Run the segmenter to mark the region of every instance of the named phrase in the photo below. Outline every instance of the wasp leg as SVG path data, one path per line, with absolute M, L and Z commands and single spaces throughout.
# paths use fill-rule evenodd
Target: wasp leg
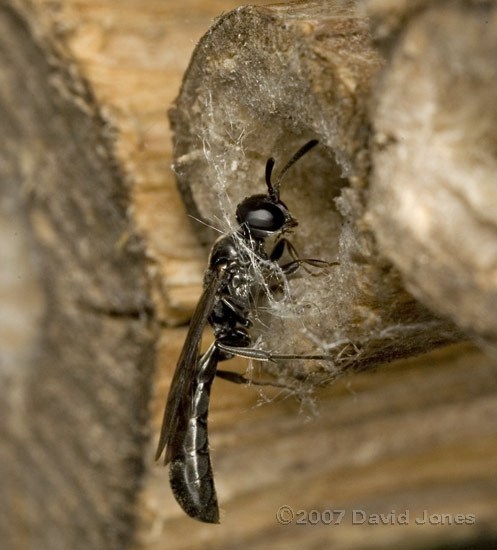
M 287 239 L 284 237 L 277 241 L 273 249 L 270 254 L 270 260 L 274 262 L 278 260 L 282 257 L 286 247 L 289 254 L 293 260 L 298 260 L 299 256 L 297 251 L 294 245 Z
M 306 272 L 311 273 L 313 272 L 305 267 L 306 265 L 310 265 L 314 267 L 321 268 L 339 264 L 336 262 L 328 262 L 323 260 L 310 258 L 308 259 L 301 259 L 294 245 L 286 238 L 281 238 L 275 245 L 270 255 L 271 261 L 276 261 L 281 258 L 286 248 L 293 261 L 280 266 L 282 270 L 285 274 L 292 274 L 302 265 Z
M 269 361 L 276 362 L 279 360 L 289 360 L 293 359 L 306 360 L 333 360 L 333 357 L 325 354 L 279 354 L 260 349 L 244 347 L 245 348 L 239 348 L 219 343 L 218 344 L 219 349 L 224 352 L 243 357 L 253 359 L 257 359 L 263 361 Z
M 238 351 L 245 349 L 250 343 L 250 337 L 244 328 L 232 328 L 228 333 L 217 339 L 215 345 L 218 351 L 218 361 L 223 361 L 231 359 L 236 355 L 242 355 Z M 279 384 L 266 381 L 260 381 L 247 378 L 241 374 L 229 370 L 217 369 L 216 376 L 236 384 L 284 387 Z
M 306 265 L 310 265 L 319 268 L 323 268 L 335 265 L 339 265 L 339 262 L 328 262 L 323 260 L 315 259 L 298 259 L 293 261 L 286 264 L 280 266 L 282 271 L 287 275 L 295 272 L 300 266 L 304 266 L 305 272 L 307 272 L 313 275 L 315 274 L 310 270 L 305 267 Z

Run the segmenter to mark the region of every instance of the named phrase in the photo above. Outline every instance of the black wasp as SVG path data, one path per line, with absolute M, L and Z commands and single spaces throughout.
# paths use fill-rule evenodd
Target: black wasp
M 271 253 L 265 251 L 265 238 L 280 235 L 298 224 L 279 197 L 279 188 L 284 175 L 293 164 L 317 144 L 317 140 L 312 140 L 299 149 L 280 172 L 275 184 L 270 181 L 275 160 L 268 158 L 265 175 L 268 194 L 257 194 L 244 199 L 236 208 L 238 229 L 229 235 L 219 238 L 212 247 L 204 280 L 204 290 L 194 313 L 184 345 L 175 371 L 166 405 L 156 457 L 156 461 L 165 449 L 165 464 L 170 464 L 170 484 L 176 499 L 187 514 L 202 522 L 219 523 L 219 513 L 209 453 L 207 422 L 211 385 L 216 375 L 238 383 L 249 382 L 242 375 L 217 369 L 217 363 L 238 355 L 262 359 L 295 358 L 323 358 L 323 356 L 291 356 L 274 355 L 250 347 L 251 339 L 247 330 L 251 324 L 250 318 L 257 281 L 254 274 L 254 261 L 258 270 L 269 277 L 276 269 L 285 274 L 293 273 L 303 262 L 318 266 L 331 264 L 318 260 L 303 260 L 298 258 L 294 248 L 284 237 L 278 239 Z M 212 327 L 216 340 L 202 356 L 199 351 L 203 329 L 208 321 Z M 284 265 L 277 264 L 286 248 L 294 260 Z

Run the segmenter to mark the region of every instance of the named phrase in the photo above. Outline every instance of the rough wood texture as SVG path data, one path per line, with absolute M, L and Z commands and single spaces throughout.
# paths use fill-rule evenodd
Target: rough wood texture
M 240 9 L 222 16 L 200 42 L 195 51 L 170 117 L 174 131 L 177 182 L 192 215 L 224 232 L 234 227 L 234 207 L 242 198 L 264 190 L 264 165 L 268 156 L 274 155 L 280 167 L 308 138 L 319 137 L 320 145 L 295 166 L 282 186 L 282 198 L 301 224 L 290 237 L 302 257 L 341 262 L 317 277 L 299 276 L 289 282 L 293 302 L 282 307 L 280 301 L 262 321 L 261 346 L 284 353 L 327 352 L 334 360 L 310 367 L 301 361 L 288 366 L 289 377 L 325 382 L 349 368 L 359 369 L 423 351 L 462 337 L 452 324 L 437 318 L 405 291 L 397 271 L 377 253 L 372 235 L 362 224 L 369 169 L 369 104 L 372 83 L 383 62 L 370 41 L 369 20 L 359 14 L 354 1 L 328 2 L 324 1 Z M 205 240 L 209 241 L 208 226 L 197 225 Z M 284 379 L 280 365 L 271 371 Z
M 375 128 L 374 177 L 371 189 L 370 222 L 382 252 L 389 257 L 401 272 L 407 288 L 430 308 L 454 320 L 460 327 L 497 352 L 497 136 L 495 91 L 497 84 L 497 5 L 493 2 L 418 2 L 415 7 L 394 2 L 374 1 L 368 7 L 376 16 L 376 34 L 388 60 L 375 93 L 374 124 Z
M 167 111 L 177 93 L 194 43 L 210 26 L 212 17 L 239 5 L 236 1 L 76 0 L 3 1 L 0 8 L 0 129 L 2 140 L 0 171 L 2 228 L 0 401 L 0 540 L 4 549 L 112 548 L 171 549 L 190 548 L 423 548 L 467 544 L 487 549 L 496 545 L 496 385 L 494 361 L 468 346 L 455 346 L 344 380 L 319 394 L 300 392 L 303 402 L 276 390 L 259 391 L 217 380 L 213 391 L 210 427 L 214 467 L 223 516 L 221 526 L 203 526 L 184 516 L 169 491 L 167 470 L 152 461 L 167 389 L 186 331 L 184 325 L 198 297 L 206 252 L 198 243 L 175 186 Z M 434 322 L 433 344 L 442 325 L 403 290 L 401 279 L 374 251 L 374 239 L 359 226 L 339 229 L 344 220 L 360 218 L 368 175 L 369 97 L 380 56 L 367 40 L 367 25 L 349 3 L 311 3 L 301 6 L 241 10 L 218 21 L 210 39 L 227 24 L 239 21 L 252 42 L 268 38 L 253 75 L 279 50 L 282 59 L 245 90 L 278 93 L 269 118 L 253 122 L 254 134 L 240 135 L 237 119 L 232 117 L 234 147 L 210 137 L 210 170 L 229 160 L 221 175 L 239 170 L 241 194 L 261 179 L 266 155 L 275 153 L 280 164 L 305 139 L 319 134 L 324 144 L 289 176 L 283 196 L 300 219 L 304 253 L 341 259 L 344 266 L 320 279 L 336 279 L 357 298 L 356 281 L 372 270 L 374 285 L 358 292 L 367 298 L 352 315 L 346 308 L 357 299 L 343 300 L 344 316 L 362 323 L 378 288 L 391 290 L 391 295 L 378 294 L 392 306 L 403 296 L 406 304 L 394 312 L 399 322 L 423 318 L 419 340 L 424 347 L 425 322 Z M 353 508 L 375 513 L 409 510 L 412 518 L 423 513 L 476 514 L 475 525 L 350 525 Z M 346 508 L 347 514 L 342 526 L 279 526 L 275 511 L 285 503 L 301 510 Z M 409 347 L 389 334 L 377 344 L 385 359 L 397 355 L 396 345 Z M 223 67 L 234 78 L 226 83 L 237 91 L 237 64 Z M 277 102 L 301 92 L 300 108 Z M 310 234 L 319 215 L 323 224 L 319 234 Z M 236 24 L 226 39 L 239 40 Z M 144 427 L 151 393 L 149 429 Z M 221 113 L 213 128 L 224 128 Z M 409 10 L 394 23 L 410 20 Z M 340 192 L 344 197 L 338 209 L 334 201 Z M 218 182 L 218 175 L 205 185 L 206 190 Z M 177 168 L 189 170 L 188 157 Z M 377 300 L 372 312 L 383 312 Z
M 371 376 L 359 375 L 319 396 L 321 416 L 305 424 L 295 401 L 271 402 L 271 413 L 258 405 L 251 390 L 217 382 L 212 396 L 211 437 L 219 499 L 226 512 L 219 529 L 193 524 L 179 509 L 171 495 L 164 495 L 159 472 L 151 470 L 142 497 L 144 516 L 139 538 L 144 549 L 160 549 L 166 540 L 179 549 L 198 545 L 210 548 L 305 548 L 410 548 L 469 544 L 486 549 L 495 542 L 494 515 L 497 434 L 492 419 L 496 405 L 494 361 L 469 348 L 456 347 L 417 361 L 396 364 Z M 225 231 L 238 199 L 263 188 L 263 165 L 268 154 L 275 154 L 281 164 L 303 141 L 317 135 L 323 144 L 318 161 L 308 157 L 283 188 L 283 197 L 302 222 L 295 239 L 302 256 L 339 257 L 343 265 L 324 281 L 325 294 L 310 299 L 324 309 L 329 302 L 342 313 L 343 329 L 361 334 L 370 326 L 356 322 L 371 313 L 394 311 L 389 340 L 378 345 L 383 359 L 402 351 L 402 325 L 419 321 L 419 333 L 407 335 L 422 346 L 446 333 L 448 325 L 435 319 L 406 294 L 395 270 L 379 257 L 360 217 L 367 199 L 370 79 L 379 71 L 378 58 L 369 42 L 367 27 L 348 3 L 309 3 L 242 10 L 224 15 L 198 45 L 171 116 L 175 134 L 176 175 L 185 200 L 192 214 Z M 348 517 L 342 526 L 280 526 L 275 519 L 278 508 L 286 503 L 296 510 L 346 509 Z M 410 511 L 409 525 L 351 525 L 352 510 L 381 513 Z M 476 514 L 476 525 L 418 525 L 415 519 L 425 511 L 435 514 Z M 304 345 L 288 327 L 276 331 L 277 344 Z M 200 224 L 195 227 L 207 244 L 213 237 Z M 331 327 L 337 318 L 328 309 L 324 326 Z M 160 355 L 178 355 L 164 342 Z M 339 208 L 332 201 L 341 193 Z M 291 288 L 297 294 L 301 280 Z M 366 319 L 374 326 L 378 316 Z M 306 400 L 305 412 L 313 403 Z M 343 297 L 343 287 L 351 293 Z
M 122 178 L 111 156 L 104 125 L 90 90 L 50 48 L 50 44 L 36 41 L 27 23 L 11 6 L 0 6 L 0 113 L 2 140 L 0 179 L 7 222 L 18 226 L 3 235 L 2 247 L 14 248 L 17 233 L 27 244 L 18 254 L 28 267 L 17 273 L 17 265 L 2 264 L 16 273 L 19 296 L 38 288 L 36 301 L 17 300 L 18 316 L 24 316 L 28 330 L 17 327 L 17 340 L 4 333 L 1 347 L 8 349 L 1 362 L 2 397 L 0 401 L 2 442 L 0 449 L 1 492 L 0 529 L 3 548 L 87 548 L 122 547 L 129 538 L 133 524 L 132 505 L 142 467 L 143 432 L 153 361 L 152 335 L 146 321 L 152 309 L 146 289 L 144 248 L 127 213 L 129 198 Z M 11 323 L 6 314 L 2 324 Z
M 264 390 L 265 401 L 254 388 L 243 388 L 218 379 L 214 385 L 210 416 L 211 447 L 221 512 L 221 526 L 199 524 L 186 517 L 167 488 L 166 475 L 159 469 L 150 469 L 142 495 L 140 507 L 143 521 L 139 541 L 141 550 L 205 548 L 226 549 L 304 548 L 362 550 L 470 547 L 481 549 L 493 548 L 497 539 L 495 503 L 497 496 L 497 431 L 494 419 L 497 412 L 497 389 L 494 362 L 473 348 L 460 345 L 427 354 L 423 358 L 390 364 L 372 373 L 362 373 L 339 381 L 329 389 L 316 394 L 317 414 L 306 403 L 302 409 L 295 399 L 274 391 Z M 341 525 L 278 523 L 275 515 L 282 505 L 289 505 L 296 511 L 345 509 L 346 515 Z M 409 524 L 352 525 L 352 510 L 364 510 L 368 514 L 410 511 Z M 415 518 L 422 517 L 424 509 L 430 514 L 476 514 L 474 525 L 436 524 L 416 525 Z M 160 357 L 178 354 L 179 346 L 173 342 L 165 342 L 159 352 Z M 157 404 L 157 427 L 160 412 Z

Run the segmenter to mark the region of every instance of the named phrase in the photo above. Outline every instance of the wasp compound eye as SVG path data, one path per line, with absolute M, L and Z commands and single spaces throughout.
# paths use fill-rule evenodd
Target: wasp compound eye
M 271 234 L 282 230 L 290 221 L 291 217 L 285 206 L 281 203 L 270 202 L 266 195 L 256 195 L 246 199 L 238 206 L 236 214 L 237 220 L 240 224 L 245 226 L 254 237 L 259 238 L 263 238 Z

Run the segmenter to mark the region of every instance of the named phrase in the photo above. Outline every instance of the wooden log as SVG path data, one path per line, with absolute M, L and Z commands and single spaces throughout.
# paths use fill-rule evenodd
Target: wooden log
M 393 6 L 391 1 L 374 1 L 369 7 L 376 17 L 376 34 L 388 60 L 375 93 L 374 125 L 375 129 L 374 176 L 371 188 L 370 223 L 381 250 L 401 272 L 409 291 L 433 310 L 450 318 L 485 346 L 497 351 L 497 194 L 495 183 L 497 130 L 495 123 L 497 115 L 494 91 L 497 84 L 497 4 L 493 2 L 421 2 L 416 7 L 416 16 L 412 15 L 413 5 Z
M 168 173 L 166 107 L 176 92 L 188 58 L 192 38 L 205 32 L 218 8 L 202 13 L 190 27 L 192 34 L 176 41 L 174 9 L 149 2 L 144 12 L 140 2 L 128 3 L 122 10 L 113 2 L 11 2 L 0 4 L 0 105 L 2 213 L 2 281 L 1 367 L 0 536 L 3 548 L 127 548 L 134 531 L 136 512 L 134 506 L 143 468 L 143 452 L 158 329 L 157 319 L 166 317 L 171 325 L 187 318 L 202 277 L 191 258 L 201 251 L 188 229 L 181 234 L 180 200 L 162 184 Z M 162 248 L 146 233 L 149 226 L 158 227 L 158 242 L 174 231 L 179 239 Z M 168 215 L 169 225 L 156 221 L 168 207 L 179 216 Z M 157 266 L 169 259 L 165 276 Z M 181 58 L 177 64 L 169 63 L 174 51 Z
M 235 205 L 251 193 L 264 192 L 264 163 L 273 154 L 279 167 L 308 139 L 318 137 L 321 145 L 300 161 L 290 173 L 282 188 L 282 198 L 301 224 L 290 237 L 302 258 L 317 258 L 340 263 L 316 276 L 298 276 L 289 281 L 291 304 L 280 304 L 262 319 L 259 331 L 261 347 L 282 353 L 328 353 L 333 360 L 312 367 L 299 360 L 288 367 L 286 381 L 305 378 L 314 382 L 329 381 L 348 369 L 358 369 L 421 352 L 462 337 L 456 327 L 431 313 L 405 291 L 398 271 L 377 252 L 372 234 L 362 221 L 366 199 L 369 168 L 369 103 L 371 87 L 383 61 L 370 41 L 369 24 L 352 2 L 309 2 L 239 10 L 223 15 L 197 45 L 170 118 L 174 131 L 177 182 L 192 216 L 204 222 L 196 227 L 208 244 L 219 234 L 209 229 L 213 226 L 220 232 L 233 231 Z M 285 381 L 281 364 L 271 371 Z
M 152 308 L 147 288 L 145 248 L 128 213 L 129 193 L 113 154 L 108 134 L 91 89 L 72 69 L 68 61 L 56 55 L 54 43 L 42 41 L 14 4 L 1 4 L 0 9 L 0 111 L 2 152 L 0 176 L 5 231 L 2 235 L 3 270 L 13 276 L 2 280 L 1 294 L 10 300 L 2 316 L 2 375 L 0 468 L 2 481 L 0 504 L 0 529 L 3 548 L 123 548 L 132 533 L 133 497 L 138 488 L 147 400 L 154 358 Z
M 141 549 L 159 550 L 166 546 L 181 550 L 194 547 L 260 549 L 271 547 L 296 549 L 303 548 L 343 548 L 347 550 L 448 547 L 493 548 L 497 539 L 495 515 L 497 435 L 494 420 L 497 409 L 495 363 L 473 347 L 458 345 L 425 355 L 421 358 L 393 363 L 373 373 L 360 373 L 337 382 L 327 390 L 311 395 L 301 405 L 289 395 L 265 391 L 261 396 L 252 388 L 240 388 L 219 379 L 214 385 L 210 413 L 211 445 L 216 483 L 221 510 L 221 526 L 208 526 L 193 521 L 182 512 L 165 486 L 166 478 L 157 468 L 148 471 L 140 501 L 142 519 L 138 542 Z M 398 515 L 409 512 L 409 521 L 405 525 L 394 519 L 375 525 L 373 514 L 390 514 L 394 509 Z M 344 520 L 338 524 L 321 522 L 319 514 L 327 510 L 345 510 Z M 285 504 L 293 509 L 295 516 L 288 525 L 278 522 L 276 513 Z M 178 348 L 165 341 L 160 352 L 164 356 L 177 352 Z M 424 510 L 435 517 L 424 524 L 415 521 L 424 517 Z M 469 517 L 458 524 L 454 523 L 457 513 Z M 368 521 L 360 523 L 361 513 L 353 511 L 365 511 Z
M 220 531 L 194 526 L 178 509 L 171 496 L 163 496 L 158 474 L 152 471 L 141 497 L 147 512 L 139 538 L 145 548 L 159 549 L 167 536 L 181 548 L 188 548 L 194 540 L 215 548 L 224 544 L 253 548 L 272 546 L 364 548 L 371 536 L 375 547 L 434 545 L 438 534 L 446 545 L 480 540 L 483 547 L 494 542 L 496 533 L 491 528 L 493 489 L 487 492 L 495 473 L 495 429 L 482 419 L 495 405 L 495 389 L 481 369 L 486 364 L 491 378 L 493 362 L 472 349 L 458 347 L 416 362 L 397 364 L 391 370 L 404 381 L 394 389 L 386 382 L 386 370 L 377 373 L 372 383 L 376 390 L 367 397 L 386 412 L 368 423 L 372 409 L 348 395 L 345 383 L 339 383 L 326 395 L 319 395 L 323 403 L 322 419 L 303 426 L 291 404 L 273 404 L 270 417 L 260 410 L 239 412 L 240 403 L 255 406 L 246 391 L 217 384 L 212 399 L 211 423 L 217 484 L 222 507 L 226 508 Z M 405 293 L 394 269 L 379 256 L 361 218 L 367 201 L 369 116 L 368 106 L 371 82 L 379 69 L 379 61 L 369 42 L 366 22 L 357 17 L 351 4 L 302 3 L 257 9 L 248 8 L 224 15 L 201 41 L 193 57 L 171 117 L 175 132 L 176 175 L 187 206 L 194 216 L 222 230 L 233 227 L 233 207 L 241 198 L 264 188 L 263 170 L 266 157 L 276 151 L 280 166 L 304 140 L 318 136 L 324 145 L 314 173 L 311 158 L 284 189 L 284 200 L 299 213 L 303 239 L 297 245 L 304 255 L 337 254 L 336 239 L 328 239 L 342 230 L 340 259 L 347 267 L 337 277 L 347 277 L 344 287 L 356 290 L 355 282 L 374 280 L 374 285 L 358 284 L 359 292 L 380 292 L 382 282 L 393 292 L 372 310 L 394 309 L 405 299 L 405 309 L 396 317 L 401 324 L 414 312 L 422 319 L 421 335 L 457 337 L 460 333 L 430 314 Z M 279 508 L 287 503 L 295 510 L 345 509 L 349 518 L 339 529 L 283 530 L 274 517 Z M 392 519 L 392 526 L 360 528 L 352 523 L 353 509 L 387 513 L 404 505 L 411 515 L 408 529 Z M 347 301 L 328 279 L 324 296 L 316 299 L 316 280 L 312 280 L 311 301 L 322 306 L 340 303 L 347 316 L 357 294 Z M 469 376 L 469 365 L 478 365 L 476 377 L 483 384 L 470 396 L 468 383 L 457 383 L 456 364 Z M 332 198 L 341 193 L 341 211 L 323 200 L 325 185 L 319 181 L 323 177 L 333 183 Z M 421 528 L 423 509 L 444 515 L 446 526 L 437 533 L 436 515 Z M 471 523 L 473 509 L 480 526 L 456 528 L 452 518 L 459 512 Z M 215 237 L 199 224 L 197 229 L 207 245 Z M 342 330 L 365 330 L 367 325 L 354 324 L 348 319 Z M 356 264 L 366 248 L 369 252 L 363 272 Z M 353 386 L 372 380 L 363 374 L 349 382 Z M 397 354 L 405 341 L 398 337 L 391 342 Z M 352 417 L 367 410 L 357 426 L 351 428 Z M 303 344 L 293 328 L 290 345 Z M 378 346 L 384 360 L 389 356 L 384 341 Z M 338 428 L 336 419 L 341 413 L 348 427 Z M 407 381 L 427 384 L 425 392 Z M 442 396 L 438 378 L 446 388 L 453 388 Z M 281 347 L 283 331 L 276 331 L 278 343 Z M 317 34 L 320 41 L 319 55 L 315 55 Z M 324 325 L 337 321 L 330 313 Z M 340 226 L 344 217 L 353 228 Z M 162 354 L 172 354 L 166 342 Z M 291 288 L 297 294 L 302 280 Z M 181 539 L 187 529 L 191 538 Z M 344 401 L 335 401 L 345 391 Z M 274 417 L 281 412 L 281 424 Z

